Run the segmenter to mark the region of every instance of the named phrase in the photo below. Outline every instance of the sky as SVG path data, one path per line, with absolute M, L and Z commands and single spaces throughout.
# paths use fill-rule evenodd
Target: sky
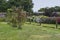
M 33 0 L 34 5 L 33 10 L 35 12 L 39 12 L 37 11 L 41 8 L 48 7 L 60 6 L 60 0 Z

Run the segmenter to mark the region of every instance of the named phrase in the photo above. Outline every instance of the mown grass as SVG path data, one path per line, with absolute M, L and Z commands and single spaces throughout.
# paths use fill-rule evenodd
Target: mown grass
M 38 26 L 40 25 L 36 23 L 29 24 L 27 23 L 23 25 L 21 30 L 16 28 L 11 27 L 10 25 L 6 24 L 6 22 L 0 22 L 0 40 L 60 40 L 60 29 L 51 28 L 56 26 L 54 25 L 56 24 L 42 24 L 42 26 Z M 41 39 L 41 36 L 48 36 L 46 37 L 42 37 Z M 51 37 L 49 37 L 50 34 Z M 60 28 L 60 25 L 59 26 Z M 44 26 L 45 26 L 45 27 L 44 28 Z M 46 28 L 46 26 L 47 26 L 47 27 Z M 39 35 L 39 36 L 38 37 L 38 35 Z

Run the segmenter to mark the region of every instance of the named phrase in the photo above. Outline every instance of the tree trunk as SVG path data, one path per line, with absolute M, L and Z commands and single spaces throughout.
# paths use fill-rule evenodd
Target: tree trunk
M 21 25 L 18 25 L 18 29 L 22 29 Z

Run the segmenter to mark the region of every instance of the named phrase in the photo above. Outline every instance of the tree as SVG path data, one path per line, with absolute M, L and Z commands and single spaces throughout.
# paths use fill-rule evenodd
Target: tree
M 45 8 L 40 8 L 42 9 L 38 10 L 38 12 L 43 11 L 41 12 L 45 11 Z
M 56 6 L 54 7 L 56 11 L 56 12 L 60 12 L 60 6 Z
M 26 12 L 24 11 L 22 10 L 24 9 L 18 8 L 14 9 L 8 9 L 7 19 L 8 23 L 12 25 L 14 27 L 18 27 L 20 30 L 23 23 L 24 24 L 26 17 Z
M 9 1 L 5 0 L 0 0 L 0 11 L 7 11 L 7 9 L 14 7 L 12 6 L 19 7 L 21 6 L 23 9 L 24 10 L 28 12 L 32 12 L 33 5 L 32 0 L 7 0 Z
M 50 17 L 52 13 L 52 12 L 49 8 L 45 8 L 45 9 L 44 13 L 45 11 L 44 15 L 46 16 L 49 16 Z
M 7 5 L 5 4 L 7 4 L 6 0 L 0 0 L 0 13 L 2 11 L 6 11 L 7 9 Z
M 32 0 L 9 0 L 8 3 L 8 8 L 11 8 L 13 6 L 19 7 L 20 5 L 25 11 L 29 12 L 32 12 L 33 5 Z

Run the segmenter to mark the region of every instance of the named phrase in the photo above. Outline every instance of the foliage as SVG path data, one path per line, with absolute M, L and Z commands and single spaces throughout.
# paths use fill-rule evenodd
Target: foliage
M 31 20 L 34 20 L 34 22 L 37 22 L 36 20 L 38 19 L 37 18 L 41 20 L 39 20 L 37 21 L 42 21 L 40 22 L 50 24 L 55 24 L 56 23 L 54 19 L 47 17 L 49 16 L 45 16 L 41 15 L 43 16 L 33 16 L 35 17 Z
M 55 24 L 55 20 L 46 16 L 40 16 L 40 17 L 42 21 L 42 23 L 53 24 Z
M 0 22 L 5 22 L 5 18 L 0 18 Z
M 46 23 L 51 24 L 55 24 L 56 23 L 54 19 L 50 19 L 48 18 L 43 22 Z
M 39 11 L 45 11 L 45 8 L 39 8 L 41 9 L 37 11 L 41 12 Z
M 25 22 L 26 16 L 26 11 L 25 13 L 22 9 L 16 8 L 16 10 L 14 9 L 8 9 L 7 17 L 7 21 L 11 24 L 12 24 L 13 27 L 16 27 L 21 28 L 22 24 Z
M 6 11 L 8 11 L 6 10 L 13 7 L 13 6 L 17 7 L 21 7 L 25 10 L 23 11 L 32 12 L 33 5 L 32 0 L 7 0 L 9 1 L 5 0 L 0 0 L 0 11 L 3 11 L 1 12 Z
M 39 11 L 45 12 L 44 15 L 47 16 L 52 16 L 52 12 L 60 12 L 60 6 L 56 6 L 54 7 L 49 7 L 51 8 L 48 7 L 39 9 L 38 11 L 41 12 Z
M 0 12 L 3 11 L 3 12 L 7 10 L 7 4 L 6 0 L 0 0 Z

